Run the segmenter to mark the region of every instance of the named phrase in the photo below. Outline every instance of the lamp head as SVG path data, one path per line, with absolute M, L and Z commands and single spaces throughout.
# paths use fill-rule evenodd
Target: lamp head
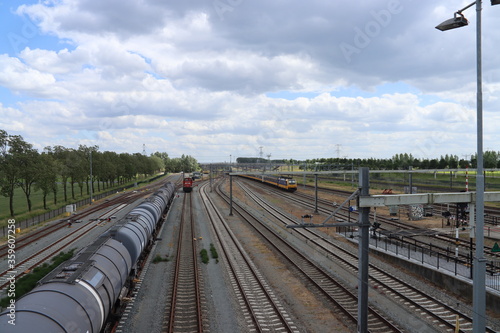
M 455 13 L 455 14 L 454 18 L 449 19 L 443 22 L 437 26 L 435 28 L 439 30 L 444 31 L 461 27 L 466 26 L 468 25 L 468 21 L 463 15 L 459 13 Z M 494 1 L 498 1 L 500 4 L 500 0 L 491 0 Z

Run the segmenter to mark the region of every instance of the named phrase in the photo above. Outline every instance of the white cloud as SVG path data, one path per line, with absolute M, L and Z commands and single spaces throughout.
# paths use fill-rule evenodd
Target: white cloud
M 307 158 L 336 156 L 337 143 L 342 145 L 342 157 L 389 157 L 396 153 L 407 152 L 419 155 L 460 154 L 460 150 L 474 151 L 475 87 L 475 10 L 467 12 L 471 27 L 443 33 L 433 27 L 453 14 L 457 7 L 446 2 L 379 1 L 359 2 L 292 1 L 285 4 L 260 0 L 229 2 L 225 10 L 215 7 L 211 1 L 192 0 L 180 2 L 118 1 L 51 0 L 31 5 L 20 5 L 15 13 L 30 19 L 39 29 L 39 38 L 25 36 L 24 47 L 18 54 L 0 55 L 0 84 L 6 97 L 1 113 L 10 116 L 2 120 L 0 128 L 22 135 L 39 147 L 54 145 L 98 144 L 104 150 L 141 151 L 143 142 L 152 151 L 166 151 L 174 155 L 188 154 L 207 160 L 248 155 L 257 156 L 261 145 L 276 158 Z M 493 51 L 500 38 L 491 32 L 499 13 L 489 6 L 483 10 L 484 40 L 485 115 L 489 117 L 485 127 L 485 146 L 493 148 L 498 139 L 493 123 L 499 106 L 498 54 Z M 347 45 L 354 51 L 347 55 L 342 47 Z
M 26 91 L 38 96 L 50 96 L 51 93 L 54 93 L 54 87 L 55 79 L 53 74 L 41 72 L 22 63 L 19 59 L 10 57 L 4 54 L 0 56 L 0 85 L 15 92 L 21 92 Z

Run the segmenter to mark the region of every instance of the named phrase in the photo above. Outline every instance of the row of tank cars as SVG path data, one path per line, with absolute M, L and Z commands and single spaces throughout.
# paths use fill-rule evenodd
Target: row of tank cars
M 79 252 L 71 259 L 62 264 L 42 279 L 34 289 L 16 301 L 14 314 L 11 308 L 0 314 L 0 332 L 45 332 L 98 333 L 110 325 L 110 321 L 119 314 L 124 299 L 133 286 L 133 282 L 149 248 L 151 247 L 162 220 L 173 200 L 175 189 L 174 183 L 168 182 L 155 193 L 135 208 L 124 218 L 90 245 Z

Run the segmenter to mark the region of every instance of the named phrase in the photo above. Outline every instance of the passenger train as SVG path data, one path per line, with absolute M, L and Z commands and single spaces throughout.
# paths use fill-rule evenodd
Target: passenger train
M 176 187 L 168 181 L 160 190 L 140 204 L 108 231 L 100 236 L 95 242 L 80 251 L 71 259 L 63 263 L 41 280 L 35 288 L 15 302 L 15 312 L 8 308 L 0 316 L 0 332 L 23 333 L 29 332 L 46 333 L 70 332 L 75 333 L 99 333 L 109 323 L 109 319 L 120 313 L 123 298 L 127 296 L 133 286 L 138 270 L 143 263 L 147 251 L 152 245 L 164 215 L 171 205 Z
M 256 174 L 256 175 L 249 174 L 247 175 L 239 175 L 242 177 L 251 179 L 265 183 L 288 191 L 293 192 L 297 190 L 297 183 L 293 178 L 285 176 L 264 175 L 260 175 Z

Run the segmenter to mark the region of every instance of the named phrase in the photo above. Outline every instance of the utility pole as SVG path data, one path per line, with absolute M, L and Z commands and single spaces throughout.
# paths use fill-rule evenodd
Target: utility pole
M 89 151 L 89 155 L 90 173 L 90 205 L 92 204 L 93 200 L 93 178 L 92 161 L 92 149 L 90 149 Z
M 233 216 L 233 194 L 232 196 L 233 190 L 232 192 L 233 184 L 233 177 L 234 176 L 230 175 L 230 209 L 229 216 Z

